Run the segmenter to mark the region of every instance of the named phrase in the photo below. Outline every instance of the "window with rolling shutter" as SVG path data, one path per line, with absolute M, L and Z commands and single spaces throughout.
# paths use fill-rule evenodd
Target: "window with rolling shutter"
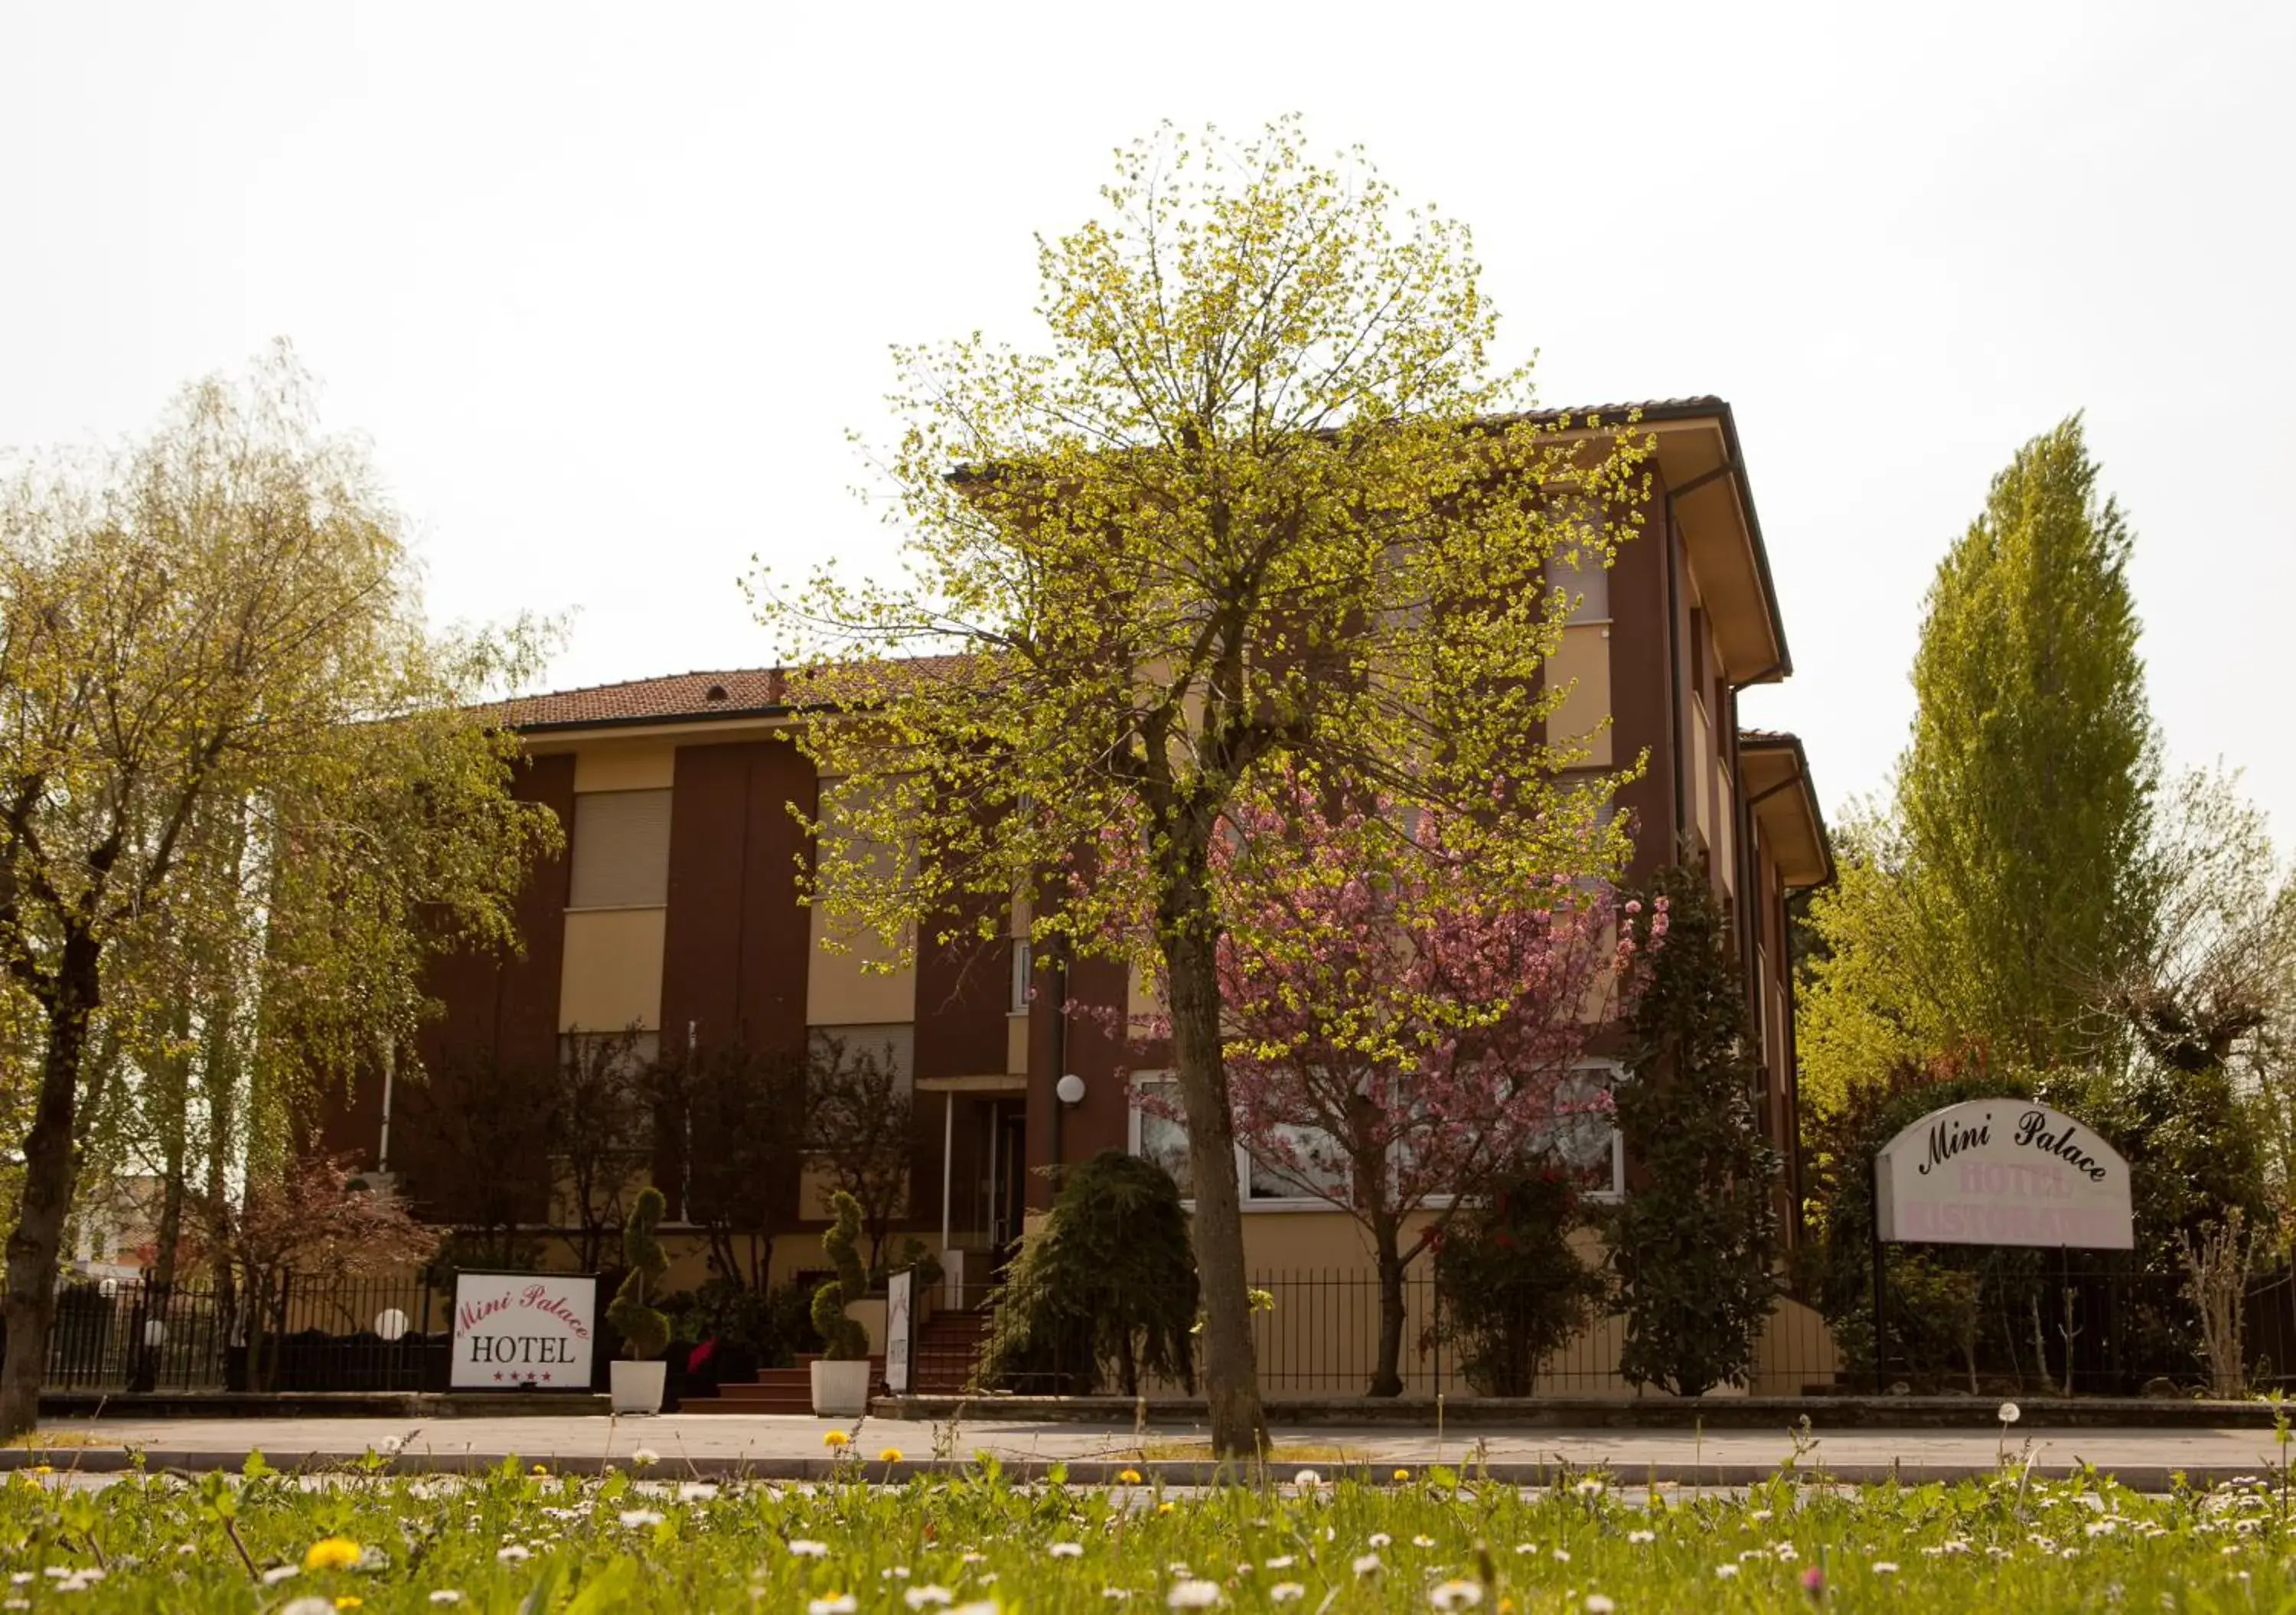
M 671 791 L 652 790 L 580 793 L 575 797 L 569 907 L 576 909 L 659 906 L 666 904 L 670 826 Z

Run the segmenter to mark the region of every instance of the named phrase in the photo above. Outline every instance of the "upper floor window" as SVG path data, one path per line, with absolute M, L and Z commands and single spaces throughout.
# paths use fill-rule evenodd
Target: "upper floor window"
M 1554 534 L 1554 547 L 1547 559 L 1546 574 L 1550 586 L 1566 590 L 1572 598 L 1570 623 L 1600 623 L 1611 620 L 1610 573 L 1602 548 L 1603 525 L 1599 509 L 1576 501 L 1562 510 L 1562 523 Z
M 569 906 L 575 909 L 658 906 L 666 904 L 670 831 L 671 791 L 667 790 L 584 792 L 574 797 Z
M 1014 938 L 1011 943 L 1011 975 L 1009 1012 L 1017 1015 L 1029 1013 L 1032 985 L 1032 952 L 1030 941 L 1025 938 Z

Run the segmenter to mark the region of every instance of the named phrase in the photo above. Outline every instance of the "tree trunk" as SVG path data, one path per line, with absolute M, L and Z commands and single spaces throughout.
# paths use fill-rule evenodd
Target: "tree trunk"
M 1391 1219 L 1376 1219 L 1373 1227 L 1379 1289 L 1379 1326 L 1374 1369 L 1366 1394 L 1374 1397 L 1399 1397 L 1404 1390 L 1398 1369 L 1406 1321 L 1404 1264 L 1398 1248 L 1398 1229 Z
M 135 1366 L 129 1390 L 147 1392 L 156 1389 L 160 1351 L 149 1339 L 151 1324 L 157 1321 L 164 1331 L 177 1267 L 176 1249 L 180 1240 L 185 1193 L 190 1060 L 179 1051 L 169 1059 L 168 1084 L 160 1120 L 163 1157 L 162 1201 L 156 1230 L 153 1264 L 147 1273 L 136 1337 L 130 1344 Z M 179 1005 L 174 1019 L 173 1033 L 178 1046 L 188 1035 L 188 1005 Z
M 46 1008 L 47 1035 L 33 1127 L 27 1136 L 17 1221 L 6 1242 L 5 1357 L 0 1363 L 0 1439 L 11 1439 L 34 1430 L 56 1299 L 57 1267 L 76 1176 L 75 1114 L 88 1029 L 98 998 L 98 949 L 94 941 L 82 934 L 67 937 L 57 968 L 54 995 Z
M 1203 1370 L 1214 1452 L 1220 1458 L 1259 1458 L 1267 1449 L 1267 1435 L 1254 1362 L 1234 1141 L 1219 1028 L 1219 998 L 1213 945 L 1183 906 L 1184 919 L 1165 931 L 1175 1071 L 1185 1111 L 1194 1204 L 1192 1232 L 1205 1315 Z

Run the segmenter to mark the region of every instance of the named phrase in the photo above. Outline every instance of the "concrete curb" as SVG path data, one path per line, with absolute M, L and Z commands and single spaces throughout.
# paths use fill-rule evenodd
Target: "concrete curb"
M 1956 1462 L 1827 1464 L 1810 1463 L 1791 1472 L 1776 1465 L 1724 1463 L 1651 1463 L 1627 1472 L 1559 1460 L 1535 1462 L 1506 1461 L 1451 1470 L 1471 1485 L 1555 1488 L 1602 1474 L 1614 1489 L 1629 1496 L 1647 1488 L 1741 1488 L 1770 1482 L 1789 1472 L 1806 1484 L 1950 1483 L 1997 1474 L 1997 1466 Z M 648 1478 L 669 1481 L 740 1480 L 824 1485 L 840 1480 L 898 1485 L 922 1479 L 979 1475 L 980 1466 L 955 1462 L 905 1460 L 893 1464 L 848 1461 L 678 1457 L 649 1468 Z M 1303 1466 L 1277 1465 L 1258 1479 L 1238 1467 L 1205 1461 L 1000 1460 L 997 1472 L 1013 1483 L 1047 1483 L 1056 1472 L 1070 1486 L 1103 1487 L 1134 1484 L 1118 1477 L 1137 1472 L 1142 1488 L 1196 1488 L 1259 1481 L 1287 1488 Z M 144 1449 L 0 1450 L 0 1472 L 45 1466 L 60 1474 L 236 1472 L 246 1463 L 246 1452 Z M 2134 1465 L 2104 1473 L 2137 1492 L 2169 1492 L 2179 1484 L 2202 1488 L 2264 1472 L 2267 1461 L 2261 1456 L 2251 1464 Z M 525 1460 L 512 1453 L 431 1452 L 399 1454 L 378 1465 L 385 1472 L 399 1475 L 478 1473 Z M 1430 1465 L 1410 1465 L 1400 1481 L 1392 1464 L 1346 1463 L 1310 1465 L 1324 1485 L 1349 1482 L 1383 1488 L 1417 1484 Z M 308 1451 L 264 1454 L 272 1469 L 293 1473 L 373 1472 L 365 1454 Z M 574 1456 L 534 1463 L 553 1475 L 593 1476 L 627 1466 L 627 1461 Z M 2061 1462 L 2035 1459 L 2030 1467 L 2035 1478 L 2063 1479 L 2084 1472 L 2078 1457 Z
M 465 1418 L 607 1415 L 611 1400 L 605 1394 L 554 1392 L 513 1393 L 476 1392 L 315 1392 L 300 1393 L 43 1391 L 38 1408 L 43 1418 L 163 1419 L 365 1417 L 430 1422 Z
M 1806 1418 L 1823 1431 L 1869 1429 L 1997 1431 L 2003 1398 L 1732 1398 L 1685 1400 L 1656 1397 L 1634 1400 L 1567 1398 L 1342 1398 L 1267 1402 L 1269 1422 L 1282 1429 L 1390 1425 L 1465 1430 L 1514 1428 L 1595 1429 L 1792 1429 Z M 976 1425 L 1001 1422 L 1083 1422 L 1128 1430 L 1144 1417 L 1148 1425 L 1202 1424 L 1209 1415 L 1202 1400 L 1134 1401 L 1109 1397 L 1051 1398 L 990 1394 L 978 1397 L 880 1397 L 872 1401 L 871 1414 L 879 1419 Z M 2273 1408 L 2265 1402 L 2120 1398 L 2020 1399 L 2018 1428 L 2273 1429 Z

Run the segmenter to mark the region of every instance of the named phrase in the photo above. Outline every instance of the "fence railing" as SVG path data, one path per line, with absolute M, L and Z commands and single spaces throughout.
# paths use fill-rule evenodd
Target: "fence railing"
M 2196 1315 L 2177 1279 L 2112 1261 L 2071 1266 L 2051 1251 L 2047 1260 L 2004 1265 L 1970 1279 L 1939 1281 L 1937 1267 L 1893 1258 L 1884 1284 L 1883 1365 L 1874 1368 L 1870 1311 L 1861 1306 L 1831 1325 L 1816 1308 L 1782 1293 L 1761 1326 L 1743 1381 L 1727 1390 L 1762 1397 L 1890 1392 L 1921 1395 L 2114 1395 L 2205 1391 L 2212 1381 Z M 1626 1398 L 1645 1393 L 1621 1374 L 1628 1321 L 1616 1305 L 1592 1307 L 1558 1335 L 1541 1311 L 1477 1307 L 1472 1328 L 1453 1315 L 1431 1273 L 1406 1275 L 1395 1374 L 1406 1397 L 1498 1395 Z M 1251 1316 L 1259 1381 L 1268 1397 L 1296 1399 L 1365 1395 L 1380 1365 L 1383 1301 L 1377 1274 L 1360 1269 L 1264 1270 L 1250 1281 L 1272 1303 Z M 964 1298 L 998 1317 L 968 1382 L 974 1390 L 1061 1394 L 1124 1391 L 1123 1349 L 1099 1319 L 1072 1316 L 998 1357 L 993 1341 L 1041 1300 L 1004 1289 Z M 2242 1357 L 2251 1388 L 2296 1384 L 2296 1276 L 2284 1270 L 2248 1287 Z M 1176 1380 L 1135 1373 L 1138 1391 L 1154 1398 L 1182 1394 Z M 944 1380 L 955 1365 L 933 1363 Z
M 48 1343 L 46 1387 L 77 1390 L 413 1390 L 446 1389 L 451 1345 L 449 1308 L 426 1284 L 413 1279 L 298 1280 L 291 1277 L 267 1296 L 225 1291 L 205 1277 L 161 1285 L 148 1280 L 66 1279 L 61 1283 Z

